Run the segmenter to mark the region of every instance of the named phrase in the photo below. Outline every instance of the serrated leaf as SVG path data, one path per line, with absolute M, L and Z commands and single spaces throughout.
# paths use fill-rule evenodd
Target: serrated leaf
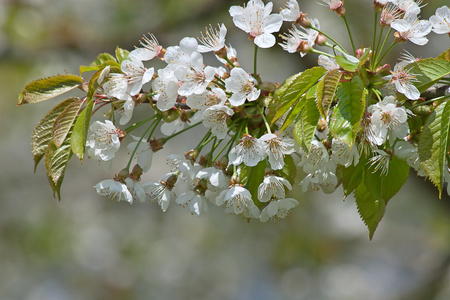
M 437 57 L 435 58 L 439 59 L 443 59 L 449 61 L 450 61 L 450 47 L 449 49 L 445 51 Z
M 358 69 L 359 65 L 359 60 L 354 62 L 351 61 L 344 56 L 340 55 L 338 55 L 334 57 L 336 61 L 337 64 L 345 70 L 350 72 L 354 72 Z
M 116 69 L 114 71 L 112 70 L 109 72 L 113 73 L 117 73 L 121 72 L 120 69 L 120 64 L 119 64 L 115 61 L 109 60 L 100 65 L 88 66 L 80 66 L 80 73 L 82 74 L 86 72 L 102 70 L 107 66 L 109 66 Z
M 445 76 L 450 75 L 450 61 L 443 59 L 437 58 L 429 58 L 427 59 L 421 60 L 411 64 L 407 67 L 411 67 L 410 73 L 417 75 L 416 79 L 419 81 L 415 85 L 421 93 L 422 92 L 429 88 L 439 80 Z
M 93 108 L 94 104 L 94 101 L 90 101 L 86 106 L 83 111 L 79 114 L 74 124 L 72 133 L 71 138 L 71 145 L 73 153 L 83 162 L 85 153 L 85 148 L 88 131 Z
M 342 75 L 342 73 L 338 70 L 332 70 L 327 72 L 324 76 L 319 82 L 317 86 L 316 97 L 316 103 L 319 111 L 322 117 L 326 119 L 328 115 L 328 111 L 333 100 L 340 80 Z
M 129 51 L 121 48 L 120 49 L 117 45 L 115 52 L 116 57 L 118 62 L 121 63 L 123 62 L 121 61 L 127 60 L 129 56 Z
M 53 140 L 56 146 L 59 147 L 62 145 L 68 134 L 74 122 L 83 103 L 83 101 L 78 98 L 73 98 L 75 101 L 69 104 L 64 110 L 56 119 L 53 125 L 52 134 Z
M 358 208 L 358 211 L 363 221 L 369 229 L 370 239 L 372 239 L 374 233 L 384 214 L 388 201 L 399 191 L 406 181 L 408 177 L 410 168 L 408 164 L 395 156 L 393 156 L 389 163 L 387 175 L 382 175 L 380 170 L 373 173 L 370 168 L 365 168 L 362 175 L 363 180 L 362 181 L 355 190 L 355 197 Z
M 48 146 L 52 139 L 52 133 L 53 125 L 58 116 L 64 111 L 66 107 L 75 101 L 75 98 L 70 98 L 60 103 L 51 109 L 40 121 L 35 128 L 32 134 L 31 145 L 31 149 L 34 160 L 34 172 L 38 164 L 47 151 Z
M 405 183 L 409 175 L 410 168 L 408 164 L 394 155 L 389 162 L 388 171 L 387 175 L 382 175 L 380 169 L 376 172 L 372 172 L 372 168 L 366 169 L 364 176 L 364 181 L 367 188 L 372 194 L 375 198 L 385 200 L 383 201 L 387 204 L 390 199 L 398 192 Z
M 70 144 L 70 140 L 69 138 L 61 147 L 57 147 L 52 141 L 47 149 L 45 160 L 45 165 L 48 178 L 51 186 L 54 193 L 57 192 L 59 200 L 61 199 L 60 190 L 64 177 L 64 175 L 68 161 L 69 161 L 72 155 Z
M 342 178 L 342 182 L 344 194 L 344 197 L 346 197 L 355 191 L 355 190 L 363 180 L 364 172 L 367 168 L 365 156 L 361 156 L 357 166 L 351 165 L 346 168 L 342 166 L 341 170 Z
M 438 187 L 440 197 L 444 182 L 444 174 L 446 166 L 446 153 L 449 142 L 450 118 L 450 102 L 444 102 L 437 107 L 427 120 L 420 135 L 418 146 L 420 160 L 424 170 L 434 185 Z
M 294 138 L 297 143 L 301 146 L 304 151 L 308 153 L 311 145 L 318 122 L 320 118 L 320 114 L 315 103 L 315 98 L 310 98 L 305 100 L 305 104 L 301 111 L 298 119 L 296 122 L 294 129 Z
M 280 129 L 279 132 L 282 132 L 288 127 L 297 119 L 298 119 L 300 113 L 305 104 L 304 98 L 302 98 L 302 99 L 298 101 L 290 111 L 289 111 L 284 123 Z
M 351 147 L 354 143 L 364 111 L 367 92 L 359 76 L 354 76 L 351 81 L 342 83 L 337 92 L 338 103 L 333 112 L 330 122 L 330 131 L 334 137 L 346 143 Z
M 383 217 L 385 212 L 386 204 L 382 199 L 377 199 L 370 193 L 365 184 L 360 184 L 355 191 L 355 197 L 357 208 L 361 218 L 369 230 L 369 236 L 371 240 L 379 223 Z
M 277 120 L 293 106 L 309 89 L 317 83 L 324 74 L 326 72 L 324 68 L 320 67 L 314 67 L 303 72 L 292 76 L 286 80 L 274 94 L 274 100 L 277 105 L 275 116 L 269 121 L 273 124 Z
M 29 103 L 35 103 L 42 102 L 60 95 L 72 90 L 76 88 L 85 81 L 80 76 L 66 74 L 67 75 L 59 75 L 41 79 L 33 81 L 26 86 L 22 91 L 19 96 L 18 105 Z

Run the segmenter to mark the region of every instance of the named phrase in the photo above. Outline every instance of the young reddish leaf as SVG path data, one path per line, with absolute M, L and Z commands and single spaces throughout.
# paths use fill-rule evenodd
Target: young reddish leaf
M 19 96 L 18 105 L 29 103 L 35 103 L 42 102 L 60 95 L 65 93 L 76 88 L 85 81 L 80 76 L 66 74 L 67 75 L 59 75 L 33 81 L 26 86 L 22 91 Z

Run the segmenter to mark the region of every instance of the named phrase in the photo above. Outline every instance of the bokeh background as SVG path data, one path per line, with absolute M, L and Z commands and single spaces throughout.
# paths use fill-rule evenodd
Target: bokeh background
M 35 105 L 16 106 L 17 95 L 29 81 L 54 74 L 77 73 L 79 65 L 87 65 L 101 52 L 113 53 L 116 46 L 132 50 L 144 33 L 153 32 L 164 46 L 176 45 L 185 36 L 197 37 L 208 24 L 224 23 L 228 28 L 227 40 L 237 49 L 241 66 L 252 70 L 252 46 L 245 33 L 235 28 L 227 12 L 230 5 L 241 5 L 241 1 L 183 0 L 0 0 L 0 299 L 54 300 L 103 299 L 232 299 L 238 300 L 293 299 L 414 299 L 450 299 L 450 203 L 447 194 L 440 199 L 432 185 L 412 173 L 406 185 L 389 203 L 386 214 L 372 241 L 357 212 L 354 200 L 350 197 L 343 201 L 342 191 L 328 196 L 320 192 L 304 194 L 297 189 L 293 194 L 301 203 L 287 220 L 277 223 L 246 222 L 212 207 L 209 215 L 198 218 L 173 203 L 165 214 L 155 203 L 116 203 L 96 195 L 93 187 L 98 181 L 112 177 L 115 172 L 106 173 L 91 159 L 82 165 L 75 158 L 70 162 L 63 187 L 61 203 L 53 197 L 42 164 L 33 175 L 33 162 L 30 151 L 30 136 L 35 124 L 59 99 Z M 304 59 L 276 48 L 259 50 L 259 70 L 263 79 L 278 82 L 316 63 L 317 56 L 307 55 Z M 345 5 L 358 45 L 370 45 L 373 16 L 370 0 L 346 0 Z M 323 30 L 348 45 L 344 25 L 334 13 L 310 0 L 298 1 L 308 16 L 319 18 Z M 190 135 L 166 146 L 166 152 L 155 154 L 153 168 L 145 180 L 158 180 L 167 169 L 164 160 L 165 155 L 187 149 Z M 449 37 L 430 34 L 430 44 L 421 48 L 404 45 L 414 56 L 431 57 L 450 47 Z M 434 0 L 421 10 L 426 19 L 448 1 Z M 276 11 L 285 3 L 277 0 L 273 3 Z M 126 162 L 114 165 L 119 171 Z

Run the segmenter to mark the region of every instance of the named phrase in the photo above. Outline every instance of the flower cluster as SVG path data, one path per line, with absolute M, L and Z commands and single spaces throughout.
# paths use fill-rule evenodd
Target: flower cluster
M 144 36 L 139 46 L 131 52 L 118 48 L 115 56 L 102 53 L 90 67 L 83 67 L 81 72 L 96 71 L 90 81 L 83 84 L 88 96 L 78 101 L 68 101 L 67 106 L 76 108 L 76 116 L 70 115 L 75 123 L 72 134 L 83 134 L 78 128 L 88 127 L 86 114 L 104 110 L 103 119 L 90 124 L 90 135 L 70 140 L 73 152 L 82 158 L 85 145 L 89 156 L 96 159 L 108 169 L 124 143 L 130 154 L 128 164 L 112 179 L 107 179 L 94 186 L 99 194 L 131 203 L 135 200 L 156 202 L 165 212 L 173 201 L 198 216 L 207 213 L 211 205 L 221 207 L 228 213 L 263 221 L 284 219 L 299 202 L 288 194 L 297 185 L 304 191 L 320 190 L 331 194 L 342 184 L 346 196 L 354 192 L 357 201 L 388 201 L 405 182 L 411 166 L 419 174 L 441 184 L 450 178 L 446 156 L 448 135 L 437 136 L 447 128 L 436 130 L 440 119 L 449 118 L 450 112 L 446 105 L 448 93 L 427 95 L 428 88 L 449 84 L 450 54 L 446 53 L 435 59 L 417 59 L 406 51 L 393 67 L 383 61 L 392 48 L 406 42 L 421 46 L 428 44 L 427 34 L 450 34 L 450 9 L 446 6 L 440 7 L 429 20 L 419 19 L 422 0 L 375 0 L 373 4 L 376 20 L 373 36 L 374 44 L 369 48 L 356 48 L 348 25 L 344 1 L 327 0 L 317 1 L 336 13 L 345 23 L 353 50 L 349 51 L 324 31 L 317 19 L 307 17 L 296 0 L 289 0 L 278 14 L 272 12 L 274 5 L 258 0 L 250 0 L 243 6 L 233 6 L 228 10 L 235 26 L 245 32 L 255 48 L 255 65 L 252 71 L 241 68 L 236 50 L 226 43 L 227 29 L 223 23 L 216 28 L 209 26 L 198 38 L 184 37 L 178 45 L 165 47 L 159 44 L 154 35 Z M 277 45 L 276 33 L 280 32 L 283 22 L 292 23 L 292 27 L 279 35 L 281 48 L 290 53 L 317 54 L 318 66 L 295 74 L 282 84 L 264 81 L 256 66 L 258 48 L 269 48 Z M 153 154 L 162 149 L 168 141 L 198 126 L 206 127 L 207 133 L 199 138 L 197 147 L 167 156 L 171 171 L 155 182 L 145 182 L 143 175 L 151 169 Z M 367 210 L 377 206 L 364 205 L 357 208 L 372 233 L 378 223 L 369 217 L 380 213 Z M 144 119 L 130 124 L 136 107 L 145 107 L 153 111 Z M 52 187 L 60 187 L 60 179 L 50 166 L 49 178 L 57 178 Z M 215 55 L 216 65 L 205 65 L 205 55 Z M 431 146 L 440 147 L 441 155 L 428 154 Z M 431 167 L 437 164 L 431 159 L 439 159 L 440 170 L 437 174 Z M 153 60 L 163 60 L 163 68 L 156 69 Z M 301 180 L 296 180 L 297 168 L 305 174 Z M 130 133 L 138 128 L 142 131 L 139 136 Z
M 152 134 L 133 138 L 126 148 L 137 156 L 137 172 L 128 172 L 131 163 L 123 170 L 125 175 L 103 181 L 96 185 L 99 194 L 130 202 L 135 198 L 157 202 L 165 212 L 172 201 L 188 208 L 194 216 L 206 213 L 210 204 L 223 207 L 226 212 L 263 221 L 282 219 L 298 204 L 297 200 L 285 197 L 294 182 L 284 170 L 288 157 L 295 153 L 301 158 L 298 164 L 306 174 L 300 183 L 303 191 L 321 190 L 327 193 L 333 193 L 342 182 L 338 170 L 358 165 L 363 154 L 368 168 L 383 175 L 388 174 L 390 161 L 395 154 L 419 171 L 417 148 L 410 138 L 408 119 L 413 113 L 399 103 L 392 91 L 405 95 L 410 100 L 418 100 L 421 94 L 415 84 L 419 75 L 412 73 L 410 64 L 417 60 L 408 54 L 391 70 L 380 67 L 381 51 L 372 50 L 366 64 L 373 73 L 385 74 L 381 81 L 391 95 L 382 98 L 368 99 L 354 143 L 348 143 L 329 130 L 333 116 L 333 106 L 329 108 L 306 147 L 298 147 L 293 139 L 286 136 L 290 129 L 280 131 L 280 122 L 269 122 L 267 113 L 269 96 L 273 95 L 276 85 L 263 82 L 258 74 L 248 72 L 240 67 L 236 51 L 225 43 L 227 28 L 222 24 L 216 29 L 210 26 L 198 39 L 191 37 L 183 38 L 178 45 L 163 48 L 152 35 L 143 39 L 140 47 L 130 52 L 114 73 L 108 66 L 103 69 L 99 82 L 105 96 L 100 101 L 119 102 L 120 125 L 126 125 L 131 118 L 136 103 L 147 102 L 157 113 L 147 121 L 150 125 L 146 132 L 154 132 L 159 123 L 166 138 L 152 139 Z M 279 31 L 283 22 L 292 22 L 293 26 L 287 33 L 279 35 L 283 41 L 280 45 L 288 53 L 299 53 L 301 57 L 311 52 L 319 53 L 319 64 L 329 71 L 334 70 L 345 75 L 346 67 L 336 62 L 336 56 L 315 49 L 318 45 L 338 50 L 349 63 L 360 64 L 365 49 L 359 49 L 354 57 L 338 44 L 330 44 L 322 31 L 318 20 L 305 17 L 296 0 L 289 0 L 279 14 L 272 13 L 272 3 L 265 4 L 260 0 L 250 0 L 244 7 L 232 6 L 229 11 L 235 25 L 249 35 L 256 47 L 269 48 L 276 44 L 274 33 Z M 419 2 L 411 0 L 375 1 L 375 6 L 381 13 L 380 24 L 396 30 L 394 44 L 409 41 L 417 45 L 424 45 L 428 41 L 425 36 L 431 32 L 448 33 L 449 9 L 444 5 L 429 20 L 417 20 L 420 9 Z M 196 148 L 187 151 L 184 156 L 169 155 L 169 164 L 174 168 L 158 182 L 139 183 L 141 175 L 150 169 L 153 152 L 161 150 L 167 140 L 199 124 L 203 124 L 209 131 Z M 88 143 L 90 154 L 103 162 L 111 161 L 120 144 L 116 128 L 110 120 L 103 123 L 97 121 L 91 126 L 92 136 Z M 163 59 L 167 66 L 156 71 L 144 66 L 144 62 L 157 58 Z M 332 10 L 345 17 L 343 1 L 322 1 Z M 205 66 L 203 55 L 213 52 L 221 66 Z M 152 83 L 149 94 L 142 90 L 146 83 Z M 210 143 L 212 149 L 201 156 L 202 149 Z

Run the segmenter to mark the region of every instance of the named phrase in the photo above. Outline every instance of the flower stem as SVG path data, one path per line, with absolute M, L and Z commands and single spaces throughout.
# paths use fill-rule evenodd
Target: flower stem
M 137 143 L 131 155 L 127 165 L 125 169 L 129 171 L 132 161 L 137 150 L 140 144 L 149 130 L 158 122 L 155 119 L 146 130 Z
M 356 50 L 354 44 L 353 39 L 348 23 L 346 16 L 345 15 L 343 16 L 342 17 L 345 23 L 346 27 L 351 43 L 354 55 L 356 56 Z
M 334 55 L 320 51 L 321 50 L 317 50 L 313 48 L 312 48 L 308 51 L 310 52 L 323 55 L 330 57 L 334 57 Z
M 201 124 L 203 122 L 199 122 L 197 123 L 196 123 L 180 131 L 175 133 L 172 135 L 168 137 L 163 139 L 164 144 L 165 143 L 171 139 L 191 129 Z
M 376 40 L 377 31 L 378 19 L 378 12 L 375 12 L 374 19 L 374 26 L 373 35 L 372 52 L 372 57 L 371 66 L 373 69 L 374 61 L 373 59 L 375 54 L 375 50 L 376 44 L 375 46 Z
M 380 49 L 377 49 L 377 54 L 383 53 L 382 52 L 383 50 L 387 41 L 387 40 L 390 35 L 390 31 L 391 33 L 392 28 L 390 28 L 386 36 Z M 375 69 L 381 61 L 383 59 L 379 59 L 379 56 L 377 55 L 374 67 Z M 384 59 L 384 56 L 383 57 Z
M 412 106 L 408 109 L 413 109 L 417 107 L 418 107 L 432 103 L 436 101 L 445 100 L 446 98 L 450 98 L 450 95 L 446 95 L 444 96 L 443 96 L 431 99 L 415 105 Z
M 324 36 L 328 39 L 332 41 L 335 44 L 347 54 L 349 53 L 335 40 L 330 36 L 325 33 L 319 29 L 316 28 L 311 25 L 311 27 L 310 28 L 318 32 Z
M 382 58 L 377 59 L 376 65 L 379 65 L 384 58 L 396 44 L 394 41 L 384 53 L 381 57 Z
M 128 127 L 124 130 L 127 134 L 131 132 L 137 128 L 148 122 L 156 117 L 157 117 L 157 115 L 153 115 L 153 116 L 146 119 L 137 123 L 135 123 Z
M 258 75 L 257 74 L 257 59 L 258 47 L 255 43 L 254 58 L 254 76 Z
M 259 110 L 265 124 L 267 130 L 270 135 L 272 133 L 270 127 L 264 114 L 263 108 L 260 106 L 258 106 Z

